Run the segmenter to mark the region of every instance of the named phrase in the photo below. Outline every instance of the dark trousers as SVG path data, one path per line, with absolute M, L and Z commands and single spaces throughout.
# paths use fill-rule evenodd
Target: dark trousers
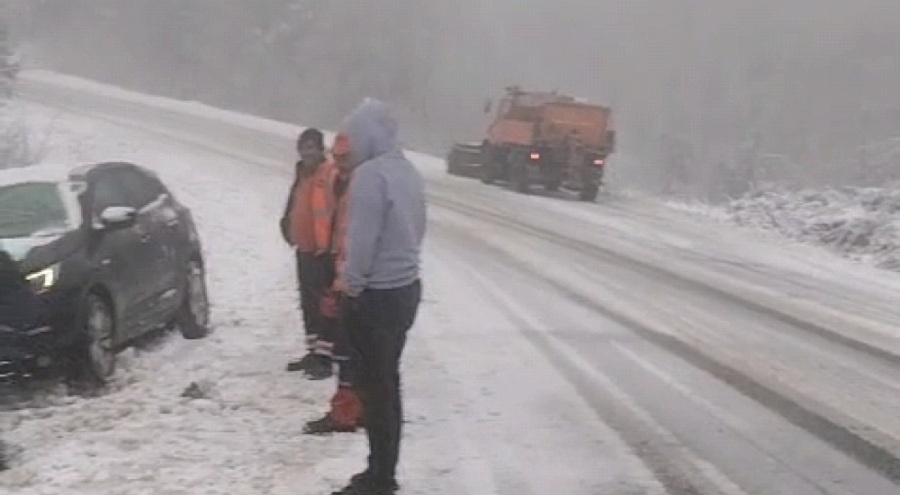
M 326 325 L 328 335 L 333 346 L 333 360 L 338 364 L 338 378 L 339 386 L 348 387 L 356 387 L 358 380 L 358 367 L 359 357 L 355 349 L 351 344 L 348 329 L 348 324 L 347 316 L 332 320 L 326 320 Z
M 320 301 L 325 291 L 333 281 L 333 261 L 331 255 L 315 255 L 311 253 L 305 253 L 297 252 L 297 272 L 299 285 L 300 305 L 305 330 L 307 350 L 312 351 L 318 339 L 327 337 L 327 331 L 324 319 L 320 309 Z
M 415 320 L 421 298 L 421 283 L 417 281 L 409 286 L 386 290 L 366 290 L 354 301 L 350 302 L 347 311 L 347 329 L 350 343 L 359 359 L 355 368 L 357 389 L 363 404 L 363 412 L 370 449 L 367 472 L 375 482 L 388 484 L 394 482 L 399 455 L 403 414 L 402 409 L 400 374 L 400 361 L 408 333 Z

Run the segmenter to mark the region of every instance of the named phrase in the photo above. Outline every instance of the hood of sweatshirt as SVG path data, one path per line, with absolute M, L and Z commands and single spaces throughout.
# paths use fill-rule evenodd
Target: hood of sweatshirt
M 346 118 L 342 126 L 342 131 L 349 139 L 354 165 L 360 164 L 389 153 L 399 153 L 401 149 L 398 136 L 399 126 L 388 105 L 376 99 L 367 98 Z

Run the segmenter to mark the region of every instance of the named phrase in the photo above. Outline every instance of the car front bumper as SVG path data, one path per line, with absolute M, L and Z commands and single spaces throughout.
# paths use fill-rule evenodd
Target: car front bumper
M 58 348 L 55 344 L 58 337 L 52 327 L 41 327 L 25 331 L 2 327 L 0 331 L 0 383 L 13 383 L 32 378 L 41 374 L 45 371 L 49 371 L 58 358 Z
M 44 375 L 58 368 L 64 359 L 82 339 L 80 333 L 76 331 L 77 314 L 75 300 L 72 293 L 57 293 L 41 294 L 44 305 L 43 325 L 27 330 L 19 330 L 0 326 L 0 383 L 13 383 Z

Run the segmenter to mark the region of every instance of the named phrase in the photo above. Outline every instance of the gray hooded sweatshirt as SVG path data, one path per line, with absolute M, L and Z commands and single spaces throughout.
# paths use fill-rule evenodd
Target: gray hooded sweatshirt
M 342 127 L 349 139 L 353 157 L 358 164 L 352 176 L 349 192 L 350 207 L 347 246 L 347 257 L 344 273 L 348 296 L 356 296 L 366 289 L 382 290 L 403 287 L 419 279 L 421 248 L 426 229 L 426 207 L 424 179 L 402 152 L 398 139 L 398 125 L 386 104 L 368 98 L 348 116 Z

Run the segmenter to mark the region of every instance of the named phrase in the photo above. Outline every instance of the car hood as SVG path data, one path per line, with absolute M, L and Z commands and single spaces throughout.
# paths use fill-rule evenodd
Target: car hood
M 27 273 L 36 270 L 43 269 L 60 261 L 77 249 L 83 241 L 83 234 L 77 230 L 72 232 L 17 238 L 0 238 L 0 249 L 9 253 L 14 260 L 20 264 L 22 271 Z

